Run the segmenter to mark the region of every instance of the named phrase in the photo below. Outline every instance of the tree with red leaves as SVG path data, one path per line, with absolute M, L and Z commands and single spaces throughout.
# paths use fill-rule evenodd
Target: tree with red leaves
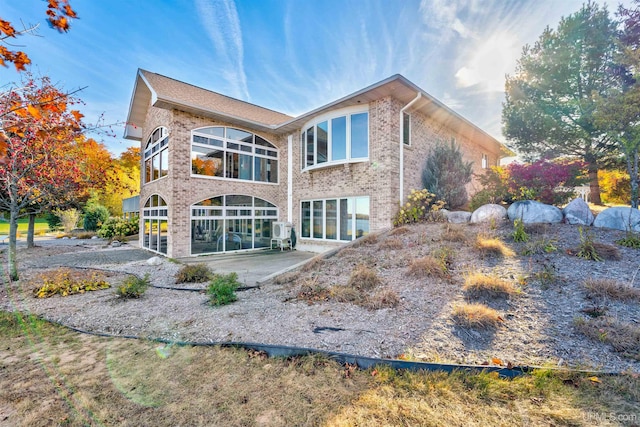
M 0 65 L 7 67 L 7 63 L 13 63 L 17 71 L 24 71 L 26 66 L 32 62 L 24 51 L 16 51 L 6 48 L 9 44 L 7 40 L 16 38 L 21 35 L 33 33 L 37 30 L 38 25 L 27 27 L 21 30 L 17 30 L 11 22 L 4 20 L 0 16 Z M 60 32 L 67 32 L 70 28 L 70 19 L 78 18 L 77 14 L 70 5 L 68 0 L 47 0 L 47 5 L 46 14 L 49 25 Z
M 53 85 L 48 77 L 34 78 L 30 73 L 26 73 L 20 85 L 15 85 L 0 95 L 0 209 L 10 213 L 9 251 L 9 273 L 12 280 L 18 280 L 16 256 L 17 219 L 26 213 L 33 213 L 35 209 L 43 209 L 48 206 L 68 204 L 83 185 L 79 159 L 82 152 L 76 141 L 83 131 L 82 114 L 78 111 L 69 108 L 75 104 L 79 104 L 80 100 L 60 90 Z

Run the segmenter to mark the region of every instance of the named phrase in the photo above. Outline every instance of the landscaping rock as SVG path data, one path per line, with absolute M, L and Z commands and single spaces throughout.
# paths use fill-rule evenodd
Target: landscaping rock
M 157 266 L 161 264 L 162 263 L 162 259 L 160 257 L 156 256 L 153 257 L 148 259 L 146 262 L 148 265 Z
M 94 236 L 91 237 L 91 240 L 95 240 L 99 238 L 99 237 L 94 235 Z
M 123 244 L 119 241 L 117 240 L 113 240 L 115 241 L 112 241 L 111 246 L 114 247 L 119 247 Z
M 565 223 L 576 225 L 580 225 L 591 226 L 593 223 L 595 218 L 588 205 L 582 198 L 576 198 L 569 203 L 562 211 Z
M 468 223 L 470 219 L 472 214 L 470 212 L 462 211 L 447 211 L 442 213 L 449 223 Z
M 493 219 L 496 220 L 503 220 L 507 215 L 507 210 L 502 206 L 495 204 L 487 204 L 480 207 L 473 212 L 470 218 L 470 222 L 472 223 L 487 222 Z
M 507 213 L 510 220 L 513 221 L 520 218 L 524 223 L 560 223 L 563 219 L 563 215 L 561 210 L 557 207 L 530 200 L 523 201 L 519 201 L 514 203 L 508 208 Z
M 616 229 L 618 230 L 640 232 L 640 210 L 628 207 L 613 207 L 606 209 L 597 215 L 593 224 L 595 227 Z

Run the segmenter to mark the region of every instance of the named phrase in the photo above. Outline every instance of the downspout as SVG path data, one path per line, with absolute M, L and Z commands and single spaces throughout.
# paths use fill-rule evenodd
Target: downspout
M 293 222 L 293 164 L 293 135 L 288 135 L 287 156 L 287 222 Z
M 419 100 L 420 100 L 422 96 L 422 92 L 418 92 L 417 96 L 400 110 L 399 116 L 400 120 L 399 157 L 400 155 L 399 164 L 399 176 L 400 180 L 399 193 L 399 202 L 401 206 L 404 202 L 403 198 L 404 192 L 404 144 L 403 140 L 404 130 L 404 124 L 403 115 L 406 110 Z

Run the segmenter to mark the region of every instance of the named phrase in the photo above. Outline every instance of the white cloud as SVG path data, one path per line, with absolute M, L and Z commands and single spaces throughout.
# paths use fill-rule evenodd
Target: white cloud
M 244 67 L 244 52 L 240 22 L 235 3 L 231 0 L 196 0 L 196 7 L 203 27 L 207 35 L 213 44 L 217 56 L 215 62 L 221 69 L 221 75 L 231 86 L 232 96 L 246 100 L 250 99 Z

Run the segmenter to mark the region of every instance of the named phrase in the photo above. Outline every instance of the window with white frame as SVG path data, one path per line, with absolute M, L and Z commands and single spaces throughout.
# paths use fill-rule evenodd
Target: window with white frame
M 224 178 L 272 183 L 278 183 L 278 150 L 274 145 L 257 135 L 237 128 L 216 126 L 192 130 L 191 155 L 192 175 Z
M 403 143 L 406 145 L 411 145 L 411 115 L 405 112 L 403 112 L 403 133 L 402 137 L 403 139 Z
M 169 138 L 167 129 L 164 127 L 159 127 L 154 130 L 148 139 L 144 151 L 144 184 L 158 179 L 167 175 L 168 173 L 168 148 Z
M 481 164 L 483 169 L 487 169 L 489 167 L 489 163 L 487 154 L 482 153 L 482 159 Z
M 370 229 L 369 217 L 370 213 L 369 197 L 350 197 L 348 198 L 335 198 L 311 200 L 302 200 L 301 205 L 301 238 L 336 241 L 349 241 L 368 234 Z
M 338 111 L 334 116 L 322 116 L 319 120 L 304 127 L 301 134 L 302 169 L 309 169 L 339 163 L 367 160 L 369 153 L 369 132 L 368 111 L 359 110 L 347 113 Z
M 168 226 L 168 206 L 164 199 L 158 195 L 152 195 L 147 200 L 142 210 L 143 226 L 143 234 L 142 241 L 143 247 L 156 252 L 167 254 Z
M 266 248 L 270 248 L 273 222 L 278 220 L 278 210 L 277 206 L 261 198 L 244 195 L 224 195 L 203 200 L 191 206 L 191 255 Z

